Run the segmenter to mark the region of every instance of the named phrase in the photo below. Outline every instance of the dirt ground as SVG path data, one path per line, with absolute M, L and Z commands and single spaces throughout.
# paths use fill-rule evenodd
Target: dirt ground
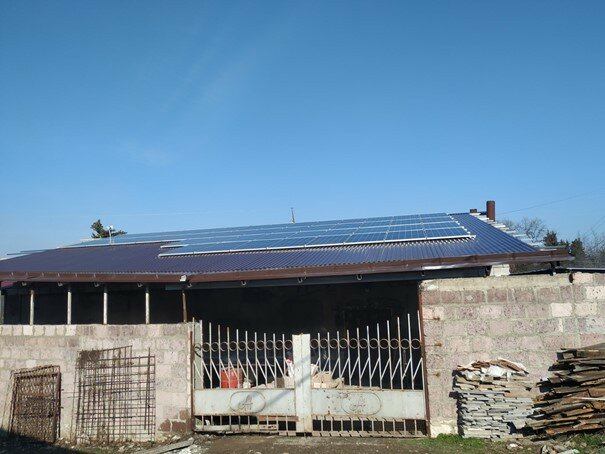
M 357 454 L 388 453 L 447 454 L 457 453 L 470 454 L 502 454 L 507 453 L 536 454 L 547 452 L 551 454 L 577 449 L 573 454 L 605 454 L 605 436 L 579 437 L 546 442 L 534 442 L 527 440 L 494 441 L 475 439 L 466 439 L 456 436 L 445 436 L 434 439 L 358 438 L 328 438 L 230 435 L 232 436 L 209 436 L 195 435 L 192 446 L 169 452 L 181 454 Z M 128 454 L 144 451 L 150 445 L 135 445 L 131 444 L 109 447 L 89 447 L 75 446 L 68 443 L 48 446 L 5 439 L 0 441 L 0 454 L 25 453 L 58 453 L 65 454 L 79 452 L 91 454 L 120 453 Z M 168 444 L 184 440 L 170 440 L 163 444 Z M 546 445 L 548 450 L 544 451 Z

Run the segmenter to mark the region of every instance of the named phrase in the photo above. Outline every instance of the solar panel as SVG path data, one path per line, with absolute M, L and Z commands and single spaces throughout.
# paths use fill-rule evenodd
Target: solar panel
M 201 254 L 225 252 L 318 247 L 410 241 L 421 241 L 435 239 L 470 238 L 471 234 L 446 213 L 430 213 L 432 214 L 398 216 L 289 224 L 284 224 L 167 232 L 119 235 L 111 239 L 107 238 L 82 242 L 67 247 L 118 246 L 132 244 L 161 243 L 160 257 L 193 254 Z

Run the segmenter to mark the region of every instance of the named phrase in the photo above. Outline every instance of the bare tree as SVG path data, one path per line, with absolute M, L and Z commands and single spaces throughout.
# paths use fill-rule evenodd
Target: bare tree
M 543 243 L 547 228 L 545 224 L 541 219 L 524 217 L 518 222 L 506 219 L 499 221 L 511 229 L 524 234 L 532 241 L 538 243 Z

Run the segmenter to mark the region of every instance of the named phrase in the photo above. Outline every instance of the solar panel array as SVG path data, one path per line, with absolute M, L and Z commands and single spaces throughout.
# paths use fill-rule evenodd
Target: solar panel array
M 110 240 L 106 238 L 79 243 L 68 247 L 84 247 L 154 243 L 162 243 L 160 257 L 184 255 L 281 249 L 287 249 L 398 242 L 461 238 L 471 237 L 470 233 L 450 216 L 444 213 L 398 216 L 330 221 L 308 222 L 302 223 L 181 231 L 141 234 L 129 234 L 117 236 Z

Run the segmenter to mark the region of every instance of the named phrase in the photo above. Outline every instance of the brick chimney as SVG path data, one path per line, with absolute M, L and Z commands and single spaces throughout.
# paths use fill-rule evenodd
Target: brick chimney
M 496 220 L 496 208 L 495 201 L 489 199 L 486 203 L 486 214 L 489 220 L 494 221 Z

